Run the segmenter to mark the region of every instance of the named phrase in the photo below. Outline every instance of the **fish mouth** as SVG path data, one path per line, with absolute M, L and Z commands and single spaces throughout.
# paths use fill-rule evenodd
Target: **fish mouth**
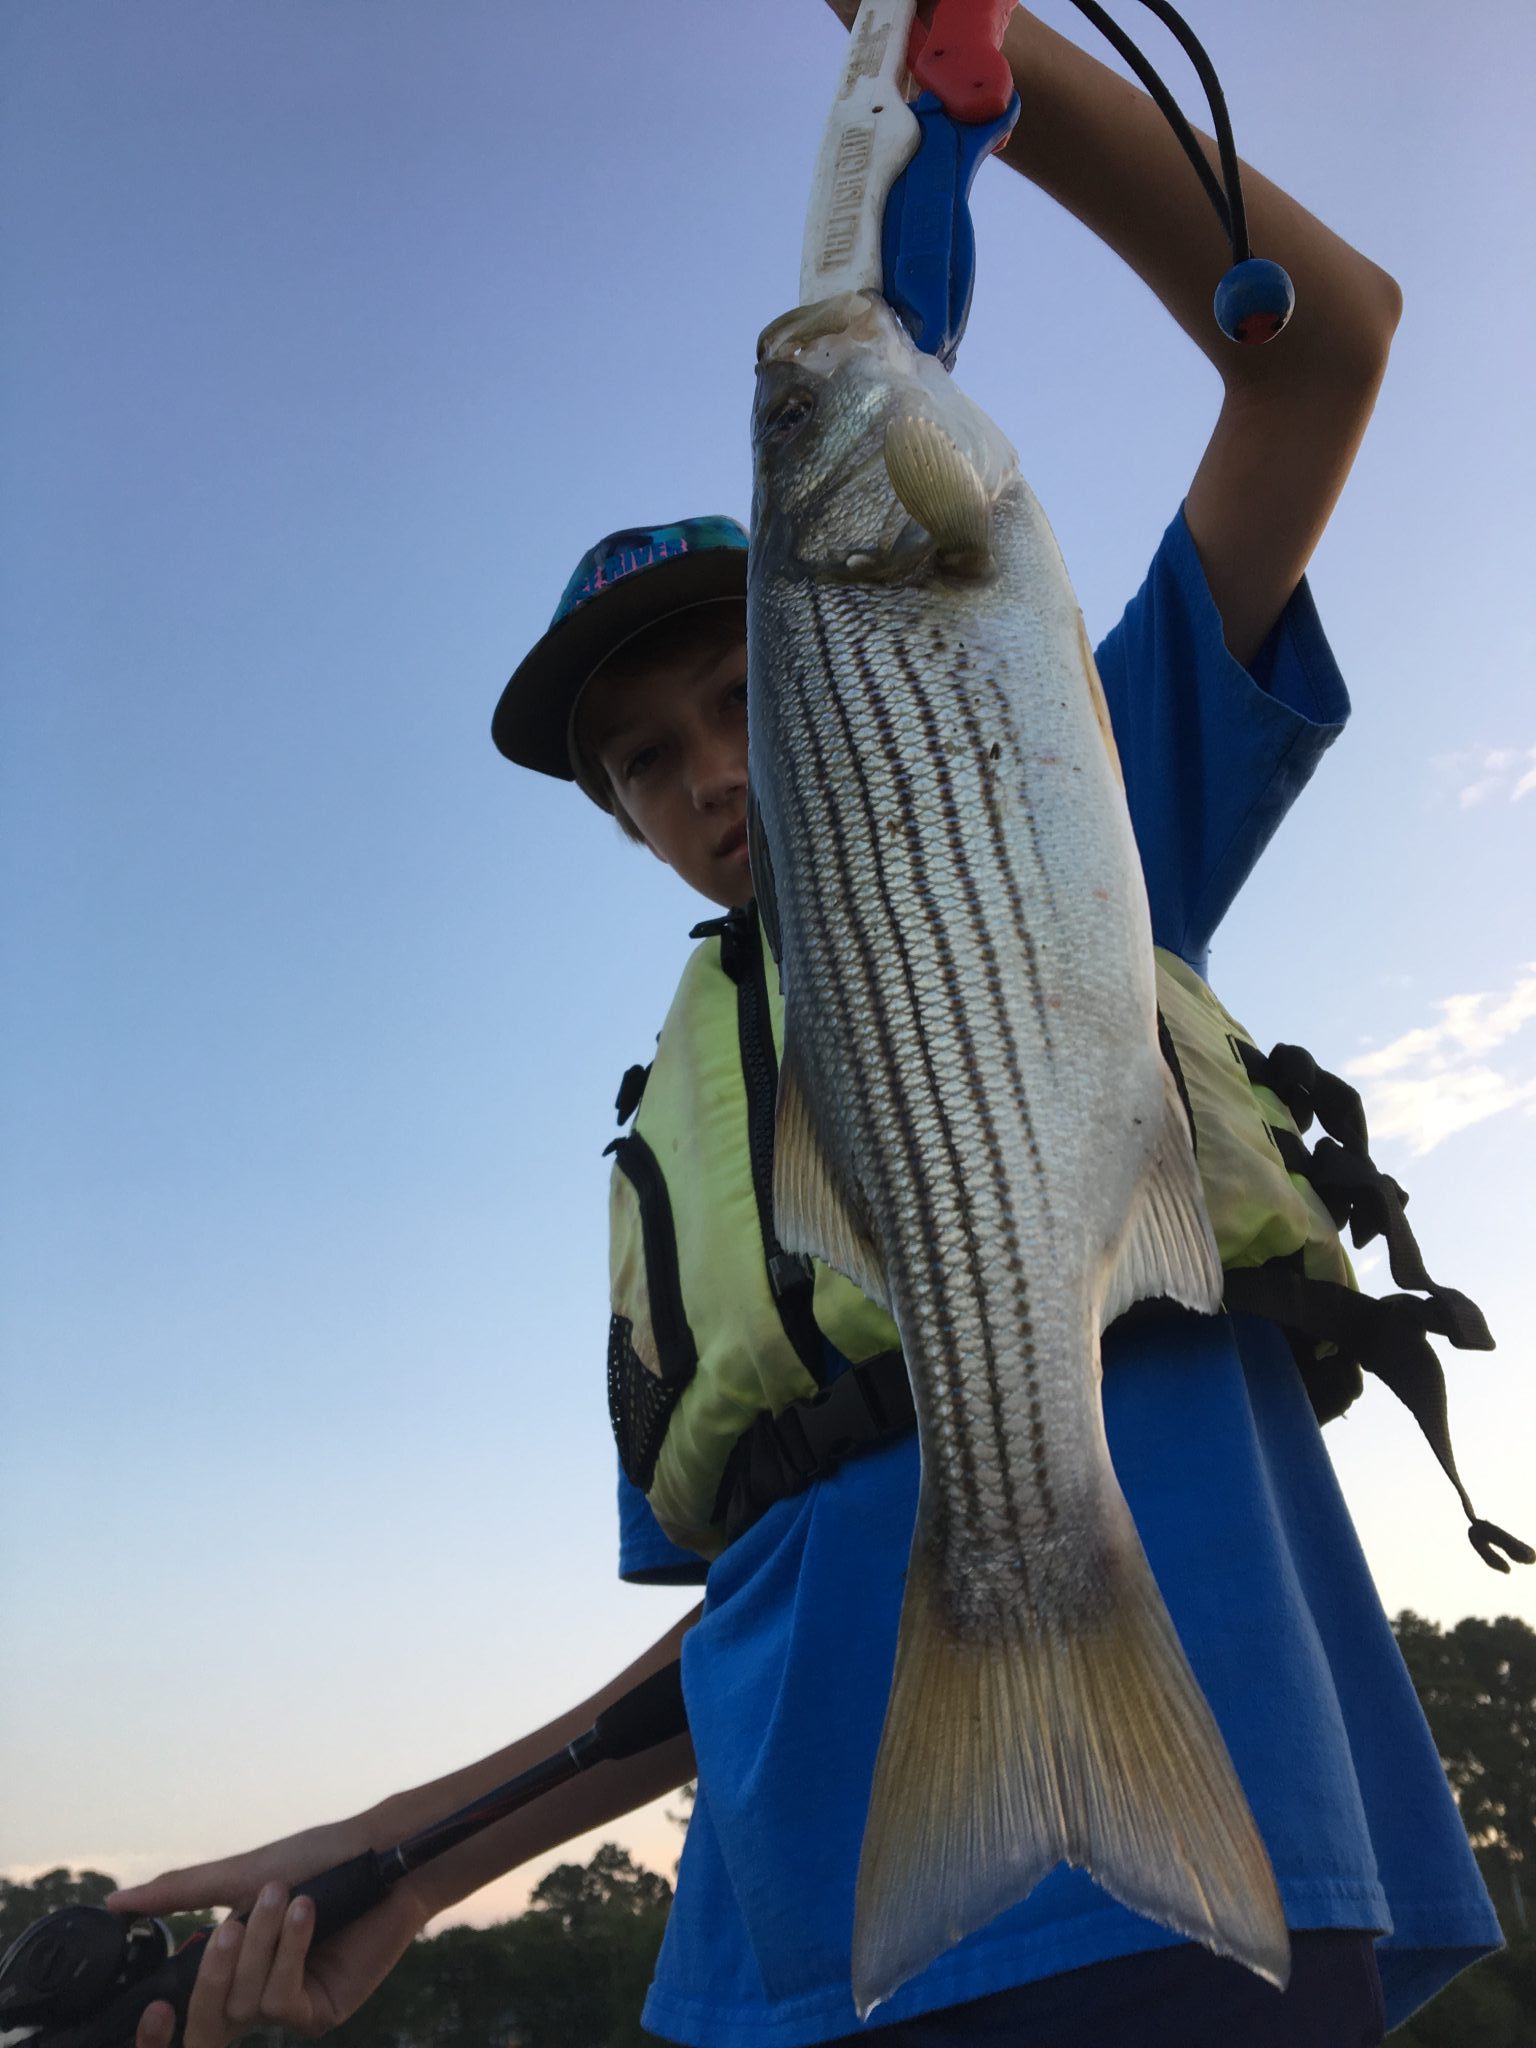
M 823 366 L 816 358 L 825 355 L 828 368 L 837 355 L 835 344 L 841 341 L 870 342 L 894 326 L 894 316 L 884 300 L 871 292 L 850 292 L 795 308 L 769 324 L 758 338 L 757 364 L 801 362 L 815 369 Z

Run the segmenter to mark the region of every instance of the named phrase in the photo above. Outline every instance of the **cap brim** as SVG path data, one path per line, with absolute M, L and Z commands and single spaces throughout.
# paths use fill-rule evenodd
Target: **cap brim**
M 546 632 L 507 682 L 493 714 L 492 737 L 500 752 L 515 763 L 561 779 L 574 780 L 566 739 L 577 695 L 598 666 L 640 629 L 674 611 L 716 598 L 746 597 L 747 550 L 712 546 L 667 558 L 615 582 Z

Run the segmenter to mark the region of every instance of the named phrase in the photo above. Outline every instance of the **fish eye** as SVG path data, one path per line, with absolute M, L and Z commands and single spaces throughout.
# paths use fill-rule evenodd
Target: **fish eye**
M 788 392 L 767 412 L 763 427 L 764 438 L 776 442 L 787 441 L 804 423 L 814 409 L 814 402 L 810 394 L 802 389 Z

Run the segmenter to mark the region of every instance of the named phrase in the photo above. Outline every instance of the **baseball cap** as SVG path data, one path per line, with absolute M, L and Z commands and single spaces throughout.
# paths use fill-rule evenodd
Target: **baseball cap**
M 676 610 L 720 598 L 745 597 L 748 534 L 738 522 L 726 516 L 707 516 L 666 525 L 624 529 L 609 535 L 584 554 L 566 586 L 547 631 L 520 664 L 503 690 L 493 715 L 492 736 L 497 748 L 513 762 L 568 781 L 574 779 L 567 745 L 571 715 L 581 689 L 601 663 L 638 632 Z

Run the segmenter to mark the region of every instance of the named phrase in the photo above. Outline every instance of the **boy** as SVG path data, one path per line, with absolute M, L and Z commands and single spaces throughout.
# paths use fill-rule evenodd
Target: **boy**
M 1498 1931 L 1282 1337 L 1251 1318 L 1178 1318 L 1106 1335 L 1104 1397 L 1109 1444 L 1143 1541 L 1268 1843 L 1293 1936 L 1294 1974 L 1286 1995 L 1118 1907 L 1079 1873 L 1063 1871 L 901 1989 L 865 2029 L 895 2048 L 970 2042 L 1365 2046 L 1498 1940 Z M 189 2014 L 187 2048 L 218 2048 L 260 2017 L 315 2033 L 353 2012 L 427 1919 L 504 1871 L 697 1775 L 700 1790 L 646 2025 L 696 2048 L 807 2048 L 854 2035 L 848 1964 L 853 1882 L 915 1504 L 918 1454 L 908 1432 L 765 1509 L 709 1569 L 705 1602 L 603 1693 L 498 1755 L 346 1821 L 120 1895 L 139 1911 L 257 1901 L 248 1924 L 211 1943 Z M 1347 716 L 1347 699 L 1301 578 L 1369 419 L 1400 305 L 1393 282 L 1252 171 L 1245 182 L 1255 247 L 1286 266 L 1299 294 L 1292 328 L 1271 348 L 1245 352 L 1222 341 L 1209 311 L 1225 248 L 1176 144 L 1147 99 L 1021 11 L 1005 42 L 1024 110 L 1006 157 L 1127 259 L 1221 372 L 1226 393 L 1215 433 L 1141 591 L 1098 652 L 1159 941 L 1202 972 L 1209 938 L 1255 859 Z M 520 764 L 570 778 L 723 911 L 748 904 L 743 536 L 726 521 L 691 521 L 594 548 L 497 709 L 497 744 Z M 570 1740 L 606 1701 L 676 1654 L 683 1635 L 691 1738 L 582 1778 L 403 1882 L 383 1906 L 310 1957 L 304 1902 L 285 1912 L 286 1886 L 365 1847 L 389 1844 Z M 705 1578 L 701 1561 L 667 1543 L 636 1487 L 622 1485 L 623 1571 L 635 1579 Z M 161 2048 L 165 2013 L 142 2022 L 138 2048 Z

